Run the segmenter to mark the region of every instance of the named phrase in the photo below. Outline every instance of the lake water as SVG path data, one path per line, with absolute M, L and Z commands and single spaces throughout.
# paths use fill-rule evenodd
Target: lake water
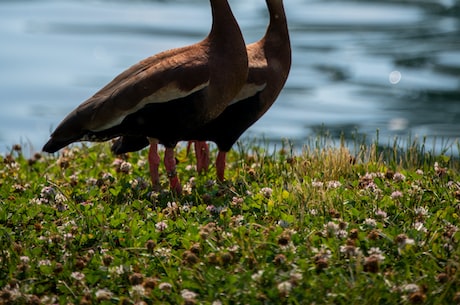
M 398 1 L 335 1 L 285 0 L 293 50 L 293 63 L 289 79 L 278 100 L 268 113 L 247 132 L 245 136 L 262 136 L 274 142 L 286 138 L 300 144 L 321 130 L 328 129 L 332 135 L 359 133 L 373 139 L 378 129 L 381 140 L 396 137 L 419 136 L 436 137 L 448 142 L 460 136 L 460 1 L 450 0 Z M 66 114 L 129 66 L 146 57 L 164 50 L 191 44 L 203 38 L 209 32 L 210 20 L 209 0 L 129 1 L 23 1 L 0 1 L 0 154 L 16 143 L 25 144 L 30 151 L 40 150 L 52 131 Z M 264 0 L 229 0 L 248 43 L 257 40 L 264 34 L 267 22 L 267 12 Z

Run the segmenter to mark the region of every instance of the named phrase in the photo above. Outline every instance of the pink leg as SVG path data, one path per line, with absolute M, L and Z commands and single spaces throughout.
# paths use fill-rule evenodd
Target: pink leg
M 181 194 L 182 190 L 179 179 L 178 180 L 176 169 L 176 162 L 174 154 L 174 148 L 170 148 L 166 147 L 164 158 L 164 162 L 169 180 L 170 182 L 170 186 L 171 190 L 175 192 L 177 194 Z
M 194 141 L 195 147 L 195 151 L 197 162 L 197 169 L 198 173 L 205 172 L 209 171 L 208 170 L 209 165 L 210 161 L 209 154 L 209 148 L 208 144 L 204 141 Z
M 160 158 L 158 154 L 158 140 L 154 139 L 149 139 L 150 145 L 149 153 L 148 157 L 149 163 L 149 167 L 151 176 L 152 186 L 155 191 L 159 191 L 160 189 L 159 170 Z
M 216 161 L 216 165 L 217 179 L 220 181 L 224 181 L 224 176 L 226 161 L 226 152 L 222 151 L 219 150 Z

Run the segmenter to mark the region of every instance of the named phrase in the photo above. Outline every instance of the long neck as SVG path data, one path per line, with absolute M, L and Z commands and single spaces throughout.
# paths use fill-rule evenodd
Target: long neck
M 242 35 L 236 20 L 232 12 L 227 0 L 210 0 L 213 20 L 212 23 L 212 27 L 208 37 L 213 40 L 227 39 L 226 35 L 232 35 L 231 37 L 238 35 Z
M 216 112 L 221 112 L 230 102 L 234 98 L 246 81 L 248 68 L 248 60 L 244 40 L 240 29 L 228 3 L 227 0 L 210 0 L 211 3 L 213 22 L 211 30 L 206 40 L 209 46 L 210 78 L 210 83 L 208 89 L 208 94 L 211 100 L 219 100 L 220 107 L 214 108 Z M 216 114 L 210 114 L 211 116 Z
M 265 39 L 265 43 L 269 45 L 271 49 L 279 49 L 279 51 L 289 52 L 289 59 L 291 53 L 290 44 L 290 40 L 287 22 L 286 16 L 282 0 L 266 0 L 267 5 L 269 10 L 270 18 L 270 23 L 267 29 L 264 39 Z M 288 54 L 284 54 L 285 56 Z

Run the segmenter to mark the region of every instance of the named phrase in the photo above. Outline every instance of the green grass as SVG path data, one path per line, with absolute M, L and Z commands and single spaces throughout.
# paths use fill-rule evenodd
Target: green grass
M 317 138 L 302 152 L 296 152 L 287 144 L 275 152 L 261 145 L 240 144 L 229 156 L 225 184 L 214 183 L 215 173 L 213 167 L 207 175 L 197 175 L 191 164 L 196 162 L 182 149 L 178 151 L 179 175 L 187 193 L 177 198 L 169 192 L 153 193 L 150 188 L 146 152 L 128 154 L 123 161 L 111 155 L 107 145 L 77 146 L 53 156 L 36 155 L 29 159 L 25 158 L 20 147 L 14 147 L 9 155 L 0 158 L 0 304 L 341 304 L 460 304 L 460 219 L 460 180 L 458 159 L 447 155 L 445 150 L 438 154 L 427 152 L 423 143 L 409 142 L 403 149 L 398 141 L 386 147 L 369 144 L 356 144 L 349 150 L 343 145 L 329 145 L 327 139 Z M 161 176 L 166 190 L 167 176 Z

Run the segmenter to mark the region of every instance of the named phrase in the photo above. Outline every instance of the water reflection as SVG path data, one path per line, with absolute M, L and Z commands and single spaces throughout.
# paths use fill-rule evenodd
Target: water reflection
M 247 135 L 262 135 L 273 142 L 287 137 L 302 144 L 307 138 L 325 128 L 332 134 L 352 137 L 357 131 L 371 139 L 379 129 L 380 138 L 411 135 L 452 138 L 459 137 L 460 114 L 460 1 L 323 1 L 289 0 L 285 2 L 289 20 L 293 50 L 293 67 L 284 91 L 270 111 L 248 131 Z M 143 58 L 163 50 L 192 43 L 204 37 L 209 29 L 210 16 L 208 0 L 184 1 L 43 1 L 0 1 L 0 38 L 4 43 L 0 49 L 0 104 L 3 110 L 0 114 L 0 151 L 18 141 L 29 142 L 38 150 L 63 116 L 126 68 Z M 266 4 L 262 0 L 230 1 L 248 42 L 255 41 L 264 34 L 267 20 Z

